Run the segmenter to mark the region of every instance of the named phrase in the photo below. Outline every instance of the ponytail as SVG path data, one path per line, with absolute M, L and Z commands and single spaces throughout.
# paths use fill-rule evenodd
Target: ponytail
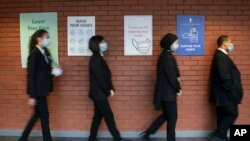
M 48 31 L 41 29 L 40 29 L 38 30 L 31 36 L 29 44 L 29 53 L 33 52 L 32 51 L 38 43 L 37 38 L 45 36 L 43 35 L 48 33 Z

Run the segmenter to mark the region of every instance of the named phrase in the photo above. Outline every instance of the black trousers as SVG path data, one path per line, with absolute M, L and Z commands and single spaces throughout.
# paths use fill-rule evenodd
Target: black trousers
M 47 100 L 46 97 L 42 97 L 40 98 L 36 98 L 36 105 L 34 107 L 34 112 L 32 116 L 27 125 L 22 134 L 21 139 L 26 140 L 27 140 L 32 129 L 39 118 L 40 118 L 41 122 L 41 125 L 43 137 L 43 141 L 52 141 L 51 134 L 50 135 L 49 120 L 49 116 L 47 104 Z
M 226 139 L 227 137 L 227 132 L 232 124 L 235 122 L 238 116 L 238 105 L 237 104 L 233 105 L 224 107 L 216 107 L 217 123 L 217 129 L 215 133 L 215 136 L 217 136 L 222 139 Z
M 104 117 L 104 118 L 109 130 L 116 141 L 121 139 L 120 134 L 120 133 L 117 128 L 114 120 L 114 116 L 109 104 L 108 100 L 102 100 L 100 101 L 94 101 L 94 114 L 93 118 L 90 132 L 89 141 L 91 141 L 95 140 L 97 136 L 97 132 L 99 127 L 101 123 L 102 118 Z
M 167 122 L 167 141 L 176 141 L 175 128 L 176 128 L 177 116 L 177 102 L 175 101 L 171 102 L 162 102 L 162 106 L 163 114 L 158 117 L 157 118 L 150 126 L 145 132 L 146 134 L 151 135 L 149 134 L 154 134 L 162 125 L 166 120 Z

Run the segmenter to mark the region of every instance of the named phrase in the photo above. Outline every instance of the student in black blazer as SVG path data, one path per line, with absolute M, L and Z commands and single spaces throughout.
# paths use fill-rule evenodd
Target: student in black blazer
M 101 123 L 102 118 L 104 117 L 104 118 L 109 130 L 116 141 L 127 141 L 121 137 L 114 120 L 114 116 L 108 101 L 108 97 L 110 96 L 114 96 L 115 92 L 115 90 L 113 86 L 111 76 L 112 78 L 111 72 L 106 62 L 103 57 L 103 53 L 108 49 L 108 45 L 105 41 L 103 37 L 97 35 L 90 38 L 89 43 L 89 48 L 92 52 L 93 54 L 91 58 L 90 57 L 89 68 L 89 78 L 90 82 L 89 95 L 90 99 L 93 100 L 94 106 L 94 114 L 91 128 L 90 132 L 89 141 L 96 141 L 98 129 Z
M 42 130 L 43 138 L 44 141 L 52 141 L 49 125 L 49 115 L 46 98 L 52 90 L 52 86 L 51 63 L 51 59 L 50 54 L 46 47 L 48 47 L 50 43 L 49 35 L 47 31 L 45 30 L 37 30 L 31 37 L 29 47 L 29 52 L 27 72 L 28 72 L 27 77 L 27 92 L 30 98 L 29 97 L 28 103 L 29 105 L 34 106 L 34 112 L 31 118 L 22 134 L 21 138 L 17 141 L 28 141 L 28 138 L 31 131 L 34 125 L 39 118 L 41 121 L 41 126 Z
M 237 67 L 229 56 L 229 53 L 234 50 L 234 46 L 231 42 L 231 39 L 226 35 L 222 35 L 217 39 L 218 48 L 215 53 L 212 63 L 211 72 L 211 91 L 210 100 L 215 104 L 217 113 L 217 129 L 214 135 L 209 140 L 216 141 L 227 141 L 227 132 L 230 126 L 234 123 L 238 116 L 238 104 L 240 104 L 243 96 L 243 93 L 241 80 L 240 73 Z
M 157 77 L 155 89 L 154 101 L 153 101 L 156 109 L 162 109 L 163 113 L 163 114 L 158 117 L 150 126 L 147 130 L 142 133 L 141 136 L 144 140 L 149 140 L 150 135 L 155 133 L 167 119 L 168 123 L 167 124 L 167 141 L 176 141 L 175 132 L 176 123 L 177 119 L 177 96 L 181 94 L 180 75 L 177 63 L 174 56 L 171 54 L 178 49 L 178 39 L 176 35 L 169 33 L 168 33 L 161 39 L 161 43 L 160 44 L 163 49 L 163 50 L 158 59 L 157 68 Z

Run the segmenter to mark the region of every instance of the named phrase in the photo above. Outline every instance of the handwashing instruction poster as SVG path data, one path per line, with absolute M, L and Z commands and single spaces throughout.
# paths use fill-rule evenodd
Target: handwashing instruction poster
M 153 45 L 152 36 L 152 16 L 124 16 L 124 55 L 127 56 L 131 55 L 132 56 L 141 56 L 152 55 L 152 49 Z
M 179 48 L 176 53 L 178 55 L 204 55 L 204 21 L 205 17 L 203 16 L 184 15 L 181 15 L 177 16 L 177 34 L 179 41 Z
M 68 20 L 68 25 L 67 23 L 68 29 L 68 56 L 88 56 L 93 55 L 88 47 L 89 38 L 90 39 L 94 34 L 95 36 L 95 17 L 93 16 L 69 16 L 67 20 Z
M 20 13 L 20 30 L 21 50 L 21 63 L 23 68 L 26 68 L 27 66 L 27 60 L 29 52 L 29 44 L 30 38 L 34 32 L 35 32 L 40 29 L 48 30 L 51 41 L 51 45 L 48 48 L 51 54 L 53 62 L 53 65 L 59 65 L 58 58 L 58 43 L 57 14 L 56 12 L 49 12 L 47 13 Z

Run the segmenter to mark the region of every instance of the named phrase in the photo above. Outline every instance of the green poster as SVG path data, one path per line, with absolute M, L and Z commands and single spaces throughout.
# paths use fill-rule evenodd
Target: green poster
M 28 45 L 29 45 L 30 36 L 37 30 L 40 29 L 44 29 L 48 31 L 49 32 L 51 41 L 52 41 L 50 46 L 47 48 L 49 49 L 52 56 L 53 61 L 53 65 L 59 65 L 58 56 L 58 38 L 57 19 L 57 13 L 55 12 L 51 12 L 47 13 L 20 13 L 20 28 L 21 52 L 21 60 L 22 66 L 23 68 L 27 67 L 27 60 L 29 49 Z

